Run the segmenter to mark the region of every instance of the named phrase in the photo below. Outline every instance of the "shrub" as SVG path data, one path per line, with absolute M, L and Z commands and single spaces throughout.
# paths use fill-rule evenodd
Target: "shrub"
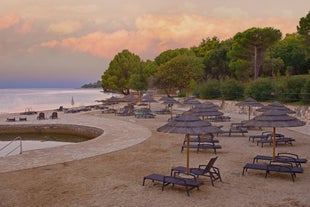
M 197 97 L 205 99 L 216 99 L 221 97 L 220 88 L 220 82 L 216 80 L 210 80 L 202 84 L 198 87 L 197 93 Z
M 301 90 L 301 101 L 306 104 L 310 104 L 310 80 L 307 80 L 304 85 L 302 89 Z
M 258 79 L 257 81 L 248 83 L 246 86 L 244 94 L 245 97 L 251 97 L 258 101 L 264 101 L 271 100 L 273 99 L 274 91 L 273 83 L 271 78 L 265 78 L 263 79 Z
M 221 94 L 223 99 L 230 100 L 235 100 L 239 99 L 243 97 L 244 87 L 242 84 L 233 79 L 232 79 L 222 82 L 220 89 Z
M 286 81 L 285 81 L 279 86 L 278 95 L 280 100 L 284 102 L 292 102 L 301 101 L 302 99 L 301 95 L 301 91 L 303 88 L 307 80 L 305 77 L 301 76 L 291 76 L 293 77 L 288 77 Z

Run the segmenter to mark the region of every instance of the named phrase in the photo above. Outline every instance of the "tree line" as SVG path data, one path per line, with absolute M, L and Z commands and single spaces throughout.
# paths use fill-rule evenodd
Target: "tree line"
M 162 89 L 168 95 L 172 94 L 176 91 L 183 93 L 189 93 L 195 91 L 200 86 L 208 82 L 233 80 L 245 84 L 264 78 L 308 74 L 310 67 L 310 11 L 306 16 L 301 18 L 296 32 L 292 34 L 286 34 L 284 39 L 280 30 L 271 27 L 261 28 L 254 27 L 238 33 L 231 38 L 226 40 L 220 40 L 216 37 L 203 39 L 199 45 L 188 48 L 182 48 L 166 50 L 152 60 L 143 60 L 137 55 L 126 49 L 115 55 L 108 67 L 104 72 L 101 78 L 101 85 L 104 91 L 112 91 L 124 94 L 129 94 L 130 90 L 143 91 L 152 88 Z

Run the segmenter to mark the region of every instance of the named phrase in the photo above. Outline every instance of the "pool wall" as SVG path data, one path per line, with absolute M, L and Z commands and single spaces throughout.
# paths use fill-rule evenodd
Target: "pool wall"
M 99 136 L 103 134 L 104 130 L 99 128 L 80 125 L 66 124 L 43 124 L 38 125 L 26 124 L 21 124 L 19 125 L 0 125 L 0 133 L 59 133 L 64 134 L 77 135 L 85 137 L 91 139 Z

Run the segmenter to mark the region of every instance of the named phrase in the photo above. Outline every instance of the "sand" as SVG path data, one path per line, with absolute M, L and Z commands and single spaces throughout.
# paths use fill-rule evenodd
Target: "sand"
M 207 163 L 211 157 L 219 156 L 215 164 L 220 170 L 223 182 L 216 181 L 214 188 L 208 179 L 202 178 L 205 184 L 198 190 L 194 189 L 188 198 L 183 188 L 167 186 L 163 192 L 160 185 L 149 182 L 142 186 L 143 177 L 151 173 L 170 174 L 171 167 L 186 164 L 186 154 L 181 152 L 181 145 L 185 135 L 159 133 L 155 130 L 166 123 L 170 115 L 158 115 L 153 119 L 137 119 L 133 117 L 122 117 L 109 114 L 103 114 L 99 111 L 94 111 L 87 113 L 82 113 L 75 115 L 84 119 L 87 124 L 92 125 L 95 117 L 100 119 L 107 124 L 111 122 L 129 126 L 125 133 L 124 139 L 138 135 L 133 132 L 139 130 L 146 134 L 147 138 L 140 137 L 136 143 L 125 145 L 121 148 L 114 151 L 108 151 L 103 154 L 86 156 L 76 160 L 60 162 L 56 164 L 48 164 L 44 166 L 15 170 L 0 173 L 0 206 L 29 206 L 33 207 L 40 206 L 82 207 L 121 206 L 198 206 L 280 206 L 310 206 L 310 194 L 308 190 L 310 185 L 310 174 L 309 163 L 303 165 L 304 173 L 298 174 L 294 183 L 288 174 L 272 173 L 265 179 L 265 172 L 250 170 L 242 177 L 242 169 L 245 163 L 250 162 L 256 154 L 271 155 L 273 149 L 268 145 L 261 147 L 248 141 L 248 135 L 261 133 L 261 131 L 251 131 L 245 136 L 220 136 L 216 137 L 220 142 L 222 149 L 218 150 L 216 156 L 210 149 L 198 153 L 192 149 L 190 155 L 190 165 L 194 167 Z M 296 129 L 281 128 L 276 131 L 290 137 L 294 137 L 296 141 L 293 146 L 280 144 L 277 148 L 277 152 L 289 152 L 298 154 L 302 157 L 310 159 L 310 152 L 309 125 Z M 60 119 L 65 120 L 72 115 L 66 114 L 60 114 Z M 226 129 L 230 123 L 213 123 L 217 125 L 223 125 Z M 231 121 L 241 121 L 236 115 Z M 119 126 L 113 130 L 122 130 Z M 109 136 L 113 137 L 111 128 Z M 115 137 L 109 141 L 113 142 L 117 138 Z M 1 119 L 7 116 L 1 115 Z

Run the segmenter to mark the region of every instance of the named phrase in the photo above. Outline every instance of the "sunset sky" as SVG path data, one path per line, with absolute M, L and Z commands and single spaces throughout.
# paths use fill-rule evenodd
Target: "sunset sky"
M 304 0 L 211 0 L 158 0 L 154 1 L 144 0 L 116 0 L 110 1 L 94 0 L 0 0 L 0 88 L 20 88 L 43 87 L 62 88 L 66 87 L 75 88 L 87 83 L 99 80 L 113 58 L 118 53 L 126 49 L 140 56 L 144 60 L 148 59 L 152 60 L 164 50 L 199 45 L 202 39 L 215 36 L 223 40 L 252 27 L 271 27 L 282 30 L 283 36 L 288 33 L 294 33 L 301 17 L 305 17 L 310 10 L 310 0 Z

